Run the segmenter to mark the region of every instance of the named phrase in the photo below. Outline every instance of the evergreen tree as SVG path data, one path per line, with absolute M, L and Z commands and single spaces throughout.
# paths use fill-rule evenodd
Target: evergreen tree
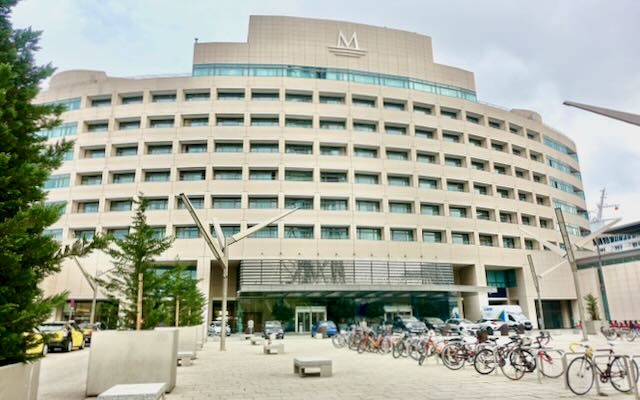
M 173 242 L 173 237 L 157 238 L 152 227 L 148 225 L 145 213 L 148 200 L 133 200 L 137 208 L 133 218 L 132 231 L 122 239 L 114 239 L 114 246 L 107 251 L 113 260 L 114 268 L 110 273 L 106 285 L 110 297 L 120 302 L 121 310 L 120 326 L 132 329 L 153 328 L 166 318 L 162 296 L 166 280 L 159 274 L 154 271 L 154 258 L 170 248 Z M 141 318 L 141 324 L 137 323 L 139 314 Z
M 206 298 L 197 286 L 198 280 L 194 279 L 184 265 L 179 265 L 164 274 L 167 281 L 166 286 L 167 290 L 166 294 L 171 300 L 172 307 L 171 308 L 172 314 L 170 320 L 170 325 L 175 325 L 176 307 L 179 307 L 179 326 L 189 326 L 203 324 L 203 311 L 206 304 Z
M 44 229 L 54 223 L 60 216 L 60 206 L 45 206 L 46 193 L 43 186 L 51 172 L 61 164 L 64 152 L 72 147 L 73 143 L 62 141 L 50 147 L 38 132 L 56 126 L 60 121 L 58 117 L 63 110 L 61 106 L 32 104 L 41 82 L 55 71 L 51 65 L 37 66 L 34 60 L 34 54 L 38 49 L 39 32 L 29 29 L 13 29 L 9 19 L 11 11 L 18 0 L 0 0 L 0 366 L 29 360 L 25 350 L 34 344 L 33 329 L 49 317 L 54 307 L 64 302 L 65 294 L 45 297 L 39 285 L 44 278 L 59 271 L 61 262 L 68 256 L 82 256 L 95 248 L 104 246 L 105 240 L 99 237 L 94 243 L 78 242 L 71 246 L 63 248 L 52 238 L 44 234 Z

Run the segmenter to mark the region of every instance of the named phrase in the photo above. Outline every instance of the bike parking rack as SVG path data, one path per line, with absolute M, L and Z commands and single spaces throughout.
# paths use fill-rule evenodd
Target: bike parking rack
M 542 372 L 544 367 L 544 363 L 538 361 L 540 357 L 539 358 L 538 351 L 556 351 L 562 354 L 563 363 L 563 372 L 561 376 L 563 376 L 565 372 L 566 368 L 566 362 L 564 356 L 564 350 L 548 347 L 542 347 L 535 349 L 537 354 L 535 354 L 537 366 L 536 370 L 537 374 L 537 381 L 541 384 L 543 380 L 544 376 Z
M 613 353 L 609 354 L 603 354 L 593 355 L 592 359 L 595 365 L 597 359 L 602 358 L 618 357 L 622 358 L 624 363 L 624 367 L 627 372 L 627 380 L 633 394 L 636 400 L 640 400 L 640 396 L 638 390 L 635 374 L 635 369 L 631 368 L 630 370 L 630 361 L 639 356 L 625 355 Z M 606 394 L 601 391 L 600 385 L 600 381 L 599 376 L 595 376 L 595 383 L 597 394 L 600 396 L 606 396 Z M 596 350 L 597 351 L 604 351 L 604 349 Z
M 577 356 L 573 358 L 577 358 L 585 355 L 585 351 L 580 351 L 582 352 L 568 352 L 564 353 L 562 358 L 563 372 L 564 370 L 563 375 L 565 376 L 564 383 L 564 389 L 569 389 L 568 385 L 567 376 L 567 372 L 568 364 L 567 360 L 569 356 Z

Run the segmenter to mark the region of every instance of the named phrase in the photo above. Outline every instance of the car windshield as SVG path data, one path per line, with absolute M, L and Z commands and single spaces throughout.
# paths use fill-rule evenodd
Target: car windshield
M 279 328 L 281 327 L 281 323 L 278 321 L 270 321 L 266 323 L 266 327 L 269 328 Z
M 407 322 L 418 322 L 417 318 L 415 317 L 406 317 L 401 319 L 403 320 L 402 321 L 406 323 Z
M 441 319 L 437 318 L 427 318 L 427 321 L 433 324 L 440 324 L 444 323 Z
M 39 326 L 39 330 L 43 332 L 50 332 L 59 331 L 64 329 L 64 324 L 44 324 Z

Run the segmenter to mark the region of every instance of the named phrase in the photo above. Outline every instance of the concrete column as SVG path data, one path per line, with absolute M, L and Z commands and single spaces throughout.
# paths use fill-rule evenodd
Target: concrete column
M 211 295 L 210 291 L 211 269 L 211 257 L 199 257 L 197 261 L 197 271 L 198 287 L 204 295 L 207 300 L 203 312 L 203 319 L 207 327 L 211 323 L 211 303 L 210 299 Z

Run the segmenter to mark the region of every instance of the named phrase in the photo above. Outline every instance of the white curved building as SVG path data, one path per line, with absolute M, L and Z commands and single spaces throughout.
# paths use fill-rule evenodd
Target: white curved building
M 272 317 L 273 304 L 283 302 L 295 311 L 289 326 L 305 332 L 318 317 L 346 321 L 345 315 L 373 317 L 385 312 L 411 312 L 417 316 L 445 316 L 457 305 L 468 318 L 479 318 L 481 305 L 518 304 L 535 320 L 534 291 L 525 256 L 531 253 L 540 272 L 561 260 L 539 244 L 541 239 L 554 243 L 561 242 L 553 207 L 562 206 L 571 234 L 581 236 L 589 229 L 575 145 L 568 137 L 545 125 L 534 111 L 501 109 L 477 101 L 473 72 L 435 63 L 429 36 L 345 22 L 286 17 L 251 16 L 247 43 L 195 43 L 192 75 L 164 77 L 116 78 L 99 71 L 65 71 L 54 76 L 38 102 L 65 102 L 64 125 L 45 134 L 54 141 L 63 137 L 75 140 L 74 150 L 47 184 L 50 202 L 66 202 L 66 211 L 49 232 L 63 242 L 98 231 L 126 234 L 132 216 L 131 199 L 140 192 L 151 199 L 148 221 L 163 235 L 176 235 L 175 245 L 160 261 L 168 266 L 177 259 L 190 265 L 209 299 L 208 319 L 220 314 L 221 274 L 191 218 L 175 196 L 187 192 L 203 220 L 218 219 L 227 233 L 251 226 L 294 206 L 302 208 L 270 228 L 231 247 L 230 314 L 233 328 L 253 319 L 258 326 Z M 542 295 L 548 325 L 569 325 L 576 300 L 568 267 L 545 276 Z M 69 289 L 77 320 L 87 317 L 92 292 L 72 262 L 45 283 L 47 294 Z M 110 269 L 109 257 L 100 253 L 82 261 L 90 273 Z

